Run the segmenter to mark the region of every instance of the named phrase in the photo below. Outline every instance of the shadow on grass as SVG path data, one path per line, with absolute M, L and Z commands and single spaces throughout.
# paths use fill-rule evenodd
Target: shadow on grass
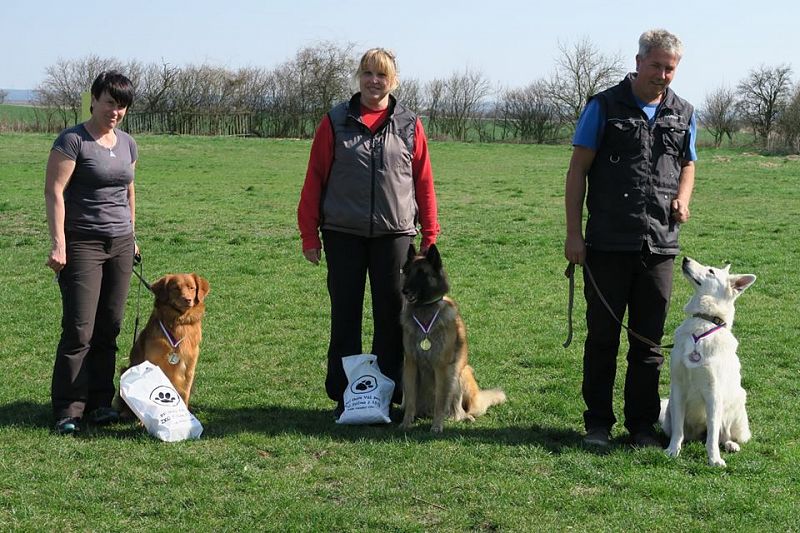
M 537 445 L 553 453 L 580 448 L 582 435 L 574 430 L 543 427 L 539 425 L 495 428 L 482 427 L 478 424 L 446 422 L 444 432 L 437 435 L 430 433 L 430 419 L 418 420 L 409 432 L 402 431 L 397 423 L 401 417 L 401 411 L 392 410 L 392 424 L 365 426 L 340 425 L 335 423 L 330 410 L 307 409 L 273 405 L 269 406 L 241 408 L 220 408 L 197 404 L 191 409 L 204 425 L 203 439 L 222 439 L 239 433 L 254 433 L 272 436 L 299 435 L 330 438 L 335 440 L 357 442 L 366 440 L 375 442 L 405 440 L 421 442 L 451 440 L 509 445 Z M 51 428 L 52 420 L 49 404 L 22 401 L 0 406 L 0 429 L 8 427 L 31 428 Z M 135 423 L 120 423 L 103 428 L 85 427 L 80 437 L 107 436 L 123 439 L 139 439 L 145 431 Z M 606 449 L 586 448 L 587 452 L 599 454 L 607 453 Z
M 13 427 L 27 429 L 43 429 L 52 430 L 54 422 L 50 404 L 48 403 L 43 404 L 30 401 L 22 401 L 9 404 L 0 405 L 0 429 Z M 117 438 L 131 439 L 140 438 L 144 430 L 135 423 L 119 423 L 106 427 L 100 427 L 82 424 L 79 438 L 91 438 L 97 436 L 103 436 L 111 434 Z
M 409 432 L 401 430 L 398 423 L 402 417 L 402 411 L 393 409 L 391 415 L 392 423 L 367 426 L 340 425 L 335 423 L 331 411 L 299 408 L 276 405 L 245 408 L 225 408 L 197 405 L 193 409 L 205 428 L 204 438 L 223 438 L 227 435 L 246 432 L 277 436 L 294 434 L 331 438 L 335 440 L 359 442 L 364 440 L 379 441 L 413 440 L 418 442 L 452 440 L 511 445 L 538 445 L 553 453 L 582 446 L 581 441 L 582 435 L 574 430 L 544 427 L 537 425 L 499 428 L 479 427 L 482 423 L 446 422 L 443 434 L 431 434 L 429 419 L 417 420 Z

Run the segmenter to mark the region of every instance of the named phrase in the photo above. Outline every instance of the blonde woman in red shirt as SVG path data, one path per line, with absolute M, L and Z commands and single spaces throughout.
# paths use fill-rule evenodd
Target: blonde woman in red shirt
M 333 415 L 337 420 L 343 409 L 342 399 L 347 383 L 341 360 L 345 356 L 362 353 L 362 314 L 367 274 L 370 282 L 374 331 L 371 353 L 377 355 L 380 370 L 396 383 L 393 402 L 400 403 L 402 395 L 401 379 L 403 359 L 402 332 L 399 319 L 402 306 L 401 271 L 409 246 L 418 232 L 422 235 L 420 247 L 423 252 L 435 242 L 439 229 L 436 199 L 426 136 L 421 122 L 414 112 L 402 105 L 390 94 L 398 85 L 395 57 L 389 50 L 375 48 L 367 51 L 361 59 L 356 74 L 360 90 L 351 99 L 336 106 L 323 117 L 314 137 L 307 171 L 298 209 L 298 220 L 304 257 L 313 264 L 319 264 L 324 250 L 328 270 L 327 284 L 331 302 L 331 326 L 326 383 L 327 395 L 338 404 Z

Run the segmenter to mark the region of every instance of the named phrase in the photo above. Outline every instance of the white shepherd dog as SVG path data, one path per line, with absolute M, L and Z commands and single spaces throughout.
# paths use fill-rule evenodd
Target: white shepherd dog
M 722 269 L 705 266 L 689 258 L 683 258 L 682 271 L 694 288 L 694 294 L 684 309 L 687 316 L 675 332 L 675 346 L 670 359 L 670 398 L 662 402 L 662 425 L 665 433 L 672 438 L 666 452 L 671 457 L 678 457 L 684 439 L 699 440 L 705 435 L 709 465 L 726 466 L 720 454 L 720 442 L 728 452 L 740 451 L 740 444 L 747 442 L 751 437 L 745 405 L 746 393 L 741 384 L 740 363 L 736 353 L 738 342 L 731 331 L 734 318 L 734 302 L 742 292 L 755 282 L 756 276 L 750 274 L 734 275 L 729 273 L 729 265 Z

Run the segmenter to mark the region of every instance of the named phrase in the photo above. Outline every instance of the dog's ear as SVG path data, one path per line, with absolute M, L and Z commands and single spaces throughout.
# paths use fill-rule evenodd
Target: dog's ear
M 416 256 L 416 250 L 413 244 L 414 243 L 410 244 L 407 253 L 407 260 L 409 261 L 413 260 Z
M 157 301 L 162 302 L 166 302 L 168 299 L 168 285 L 171 275 L 167 275 L 157 280 L 151 284 L 151 290 L 155 296 Z
M 198 303 L 203 302 L 206 296 L 210 290 L 210 286 L 208 281 L 204 278 L 194 273 L 192 275 L 195 281 L 197 289 L 197 294 L 196 299 Z
M 742 275 L 733 275 L 729 277 L 729 282 L 732 289 L 737 293 L 741 293 L 752 285 L 756 281 L 756 276 L 751 274 L 744 274 Z
M 442 270 L 442 264 L 441 257 L 439 253 L 438 249 L 435 244 L 431 244 L 426 253 L 426 258 L 434 269 L 438 270 Z

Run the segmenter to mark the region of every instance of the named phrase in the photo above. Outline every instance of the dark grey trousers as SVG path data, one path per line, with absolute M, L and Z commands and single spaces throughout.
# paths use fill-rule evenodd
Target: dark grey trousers
M 632 253 L 600 252 L 589 249 L 587 253 L 586 261 L 602 293 L 618 318 L 623 321 L 627 308 L 629 328 L 657 344 L 661 343 L 672 287 L 674 256 L 656 255 L 646 251 Z M 613 393 L 621 328 L 601 302 L 584 269 L 584 292 L 587 303 L 587 335 L 584 350 L 582 394 L 587 408 L 583 415 L 586 429 L 601 428 L 610 429 L 616 421 L 612 406 Z M 660 369 L 664 360 L 662 353 L 628 334 L 629 345 L 624 392 L 624 425 L 632 434 L 651 428 L 657 421 L 660 409 L 658 388 Z
M 51 395 L 53 412 L 56 420 L 65 417 L 80 417 L 96 408 L 110 406 L 115 393 L 114 378 L 116 367 L 117 338 L 121 328 L 133 264 L 134 242 L 133 234 L 121 237 L 106 237 L 82 234 L 68 234 L 67 239 L 67 264 L 59 274 L 59 282 L 62 298 L 62 333 L 57 349 L 52 378 Z
M 331 330 L 326 381 L 326 392 L 333 401 L 341 401 L 348 383 L 341 361 L 343 356 L 362 354 L 362 321 L 366 279 L 368 274 L 370 283 L 374 329 L 371 353 L 375 355 L 381 372 L 395 382 L 394 403 L 400 403 L 402 396 L 401 380 L 403 359 L 402 328 L 400 324 L 400 315 L 402 307 L 402 276 L 400 271 L 407 257 L 408 248 L 414 237 L 406 235 L 393 235 L 369 238 L 326 230 L 322 232 L 328 272 L 327 283 L 331 301 Z

